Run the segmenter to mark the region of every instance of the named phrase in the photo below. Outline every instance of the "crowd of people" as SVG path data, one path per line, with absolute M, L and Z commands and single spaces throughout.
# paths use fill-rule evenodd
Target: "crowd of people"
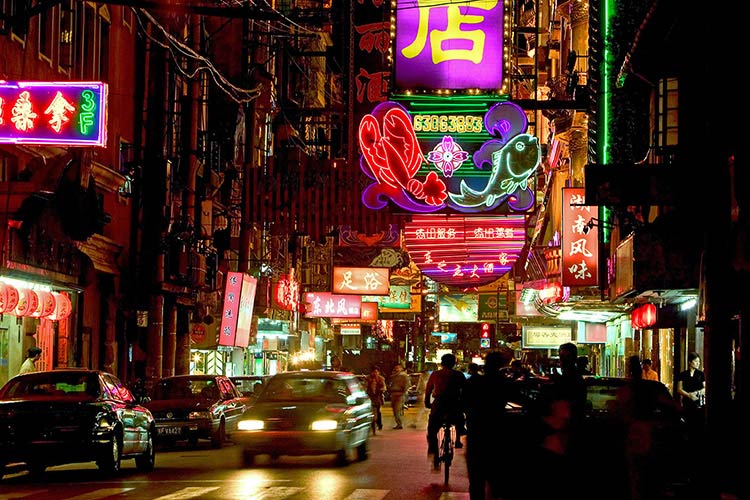
M 465 373 L 458 370 L 454 354 L 443 354 L 438 369 L 421 374 L 417 389 L 417 410 L 409 424 L 412 428 L 417 427 L 424 411 L 429 411 L 426 436 L 428 457 L 433 467 L 437 466 L 438 431 L 445 420 L 456 427 L 456 448 L 466 447 L 466 459 L 471 500 L 566 497 L 577 498 L 602 498 L 602 489 L 608 489 L 607 497 L 622 500 L 644 500 L 662 498 L 665 479 L 658 474 L 663 468 L 656 438 L 665 415 L 681 418 L 688 424 L 687 431 L 698 432 L 703 422 L 702 411 L 705 400 L 705 377 L 700 368 L 700 358 L 695 352 L 688 355 L 688 368 L 678 376 L 676 390 L 679 400 L 672 397 L 649 359 L 632 356 L 627 359 L 627 380 L 617 392 L 612 411 L 616 422 L 614 435 L 592 437 L 585 419 L 588 405 L 585 378 L 592 375 L 587 357 L 578 355 L 576 344 L 566 343 L 559 347 L 557 367 L 542 378 L 512 355 L 512 351 L 494 351 L 486 355 L 483 366 L 473 363 L 467 364 Z M 382 428 L 381 408 L 385 391 L 390 390 L 396 430 L 403 428 L 403 396 L 410 383 L 401 365 L 395 367 L 388 381 L 375 368 L 368 378 L 368 393 L 372 399 L 378 428 Z M 597 479 L 590 480 L 584 492 L 574 478 L 597 462 L 602 469 Z M 519 464 L 534 463 L 533 470 L 522 467 L 509 471 L 501 466 L 501 458 L 509 450 L 515 454 Z M 531 402 L 522 388 L 525 381 L 543 378 L 545 382 L 539 386 L 540 391 Z M 510 401 L 524 403 L 528 412 L 523 422 L 510 414 L 507 407 Z M 592 456 L 594 446 L 603 446 L 594 440 L 613 439 L 606 456 Z M 539 470 L 544 470 L 545 481 L 533 480 Z M 615 472 L 607 475 L 603 467 L 613 467 Z M 502 471 L 514 475 L 512 480 Z

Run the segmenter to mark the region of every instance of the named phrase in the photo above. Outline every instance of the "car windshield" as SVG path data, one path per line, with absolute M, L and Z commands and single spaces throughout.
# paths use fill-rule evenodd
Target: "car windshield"
M 259 397 L 258 402 L 271 401 L 291 401 L 302 402 L 306 401 L 347 402 L 348 389 L 344 380 L 330 379 L 332 378 L 275 377 L 270 380 L 266 388 Z
M 75 373 L 47 371 L 27 375 L 11 379 L 3 389 L 1 396 L 6 399 L 32 397 L 65 397 L 73 399 L 88 398 L 97 398 L 101 392 L 97 374 L 87 373 Z
M 220 392 L 218 387 L 213 379 L 202 379 L 176 378 L 161 380 L 155 387 L 152 400 L 197 399 L 202 398 L 215 400 L 220 398 Z

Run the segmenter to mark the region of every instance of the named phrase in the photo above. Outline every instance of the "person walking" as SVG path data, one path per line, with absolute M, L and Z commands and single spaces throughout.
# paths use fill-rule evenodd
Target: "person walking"
M 386 383 L 384 378 L 380 373 L 379 367 L 375 366 L 367 378 L 367 393 L 370 398 L 374 415 L 376 425 L 378 430 L 382 430 L 382 418 L 381 407 L 384 402 L 384 395 L 386 388 Z
M 35 363 L 41 358 L 42 349 L 38 347 L 33 347 L 28 350 L 26 359 L 21 366 L 19 373 L 20 374 L 28 373 L 38 371 Z
M 508 431 L 506 403 L 511 399 L 511 381 L 501 370 L 510 360 L 513 355 L 507 352 L 494 351 L 487 354 L 484 367 L 484 376 L 473 375 L 467 382 L 464 395 L 466 414 L 466 459 L 469 482 L 469 490 L 470 500 L 485 500 L 488 487 L 493 498 L 513 499 L 520 498 L 516 494 L 515 487 L 521 488 L 521 481 L 508 481 L 508 477 L 498 473 L 497 462 L 498 450 L 509 449 L 519 450 L 518 446 L 522 446 L 521 440 Z M 512 473 L 518 474 L 519 470 Z
M 441 368 L 432 373 L 427 383 L 425 394 L 425 407 L 430 409 L 427 432 L 428 454 L 436 456 L 438 451 L 437 434 L 444 420 L 450 421 L 456 428 L 456 448 L 462 448 L 461 436 L 465 433 L 464 427 L 463 404 L 462 395 L 466 380 L 465 376 L 454 368 L 456 361 L 455 355 L 448 353 L 441 356 Z M 439 466 L 438 462 L 433 464 Z
M 659 376 L 657 372 L 653 369 L 652 365 L 652 361 L 649 359 L 644 359 L 642 362 L 642 378 L 645 380 L 659 381 Z
M 404 408 L 404 397 L 410 383 L 409 377 L 400 364 L 396 364 L 393 369 L 389 382 L 390 400 L 395 422 L 394 430 L 403 429 L 402 420 Z

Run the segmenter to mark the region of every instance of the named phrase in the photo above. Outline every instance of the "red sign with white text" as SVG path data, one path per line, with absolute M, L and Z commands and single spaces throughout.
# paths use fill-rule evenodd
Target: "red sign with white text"
M 242 291 L 243 273 L 235 272 L 229 272 L 227 275 L 222 312 L 222 317 L 219 336 L 218 345 L 227 346 L 235 346 L 235 341 L 238 317 L 239 313 L 241 293 Z
M 598 285 L 598 227 L 594 220 L 597 214 L 597 207 L 582 205 L 585 201 L 585 188 L 562 188 L 563 196 L 562 233 L 561 237 L 562 255 L 561 284 L 570 287 Z
M 242 279 L 242 286 L 237 321 L 236 335 L 234 345 L 236 347 L 246 348 L 248 346 L 250 337 L 254 304 L 257 285 L 257 279 L 244 273 Z
M 334 267 L 333 276 L 333 293 L 340 294 L 365 295 L 389 295 L 390 287 L 390 273 L 389 268 L 376 268 Z

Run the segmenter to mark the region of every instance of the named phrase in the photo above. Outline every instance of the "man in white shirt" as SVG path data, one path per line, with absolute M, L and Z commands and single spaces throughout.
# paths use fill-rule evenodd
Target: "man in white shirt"
M 40 357 L 43 350 L 38 347 L 33 347 L 28 350 L 28 356 L 22 365 L 18 374 L 21 374 L 38 371 L 36 366 L 35 363 Z

